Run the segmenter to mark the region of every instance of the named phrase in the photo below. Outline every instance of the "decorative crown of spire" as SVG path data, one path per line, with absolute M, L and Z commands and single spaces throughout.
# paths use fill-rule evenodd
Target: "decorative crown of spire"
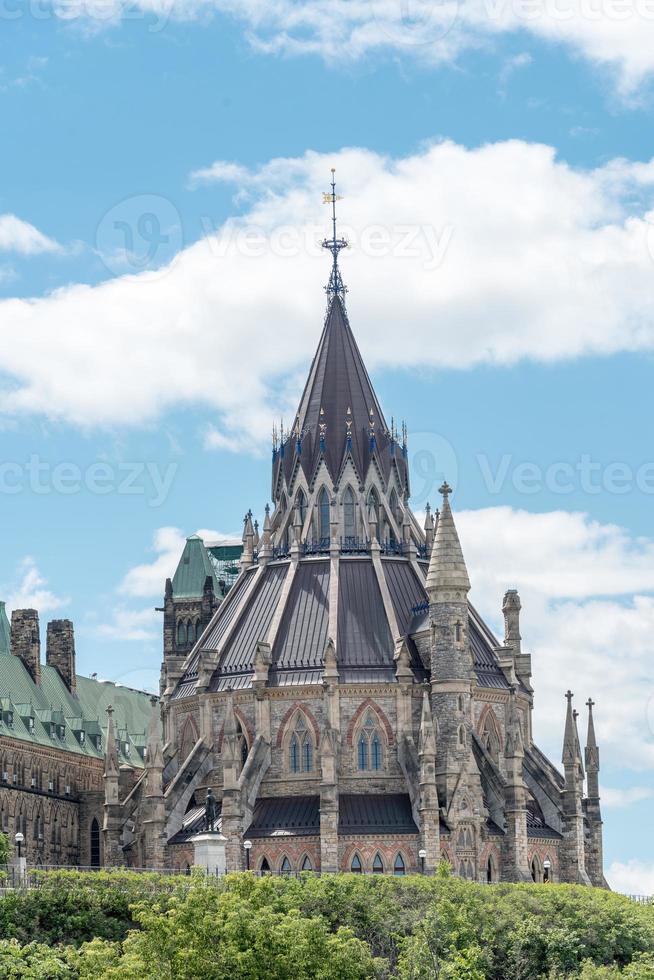
M 323 203 L 332 203 L 332 237 L 324 239 L 321 246 L 331 252 L 333 259 L 332 267 L 328 283 L 325 289 L 328 299 L 328 309 L 333 298 L 338 296 L 344 304 L 347 288 L 343 282 L 338 265 L 338 258 L 340 251 L 348 246 L 348 242 L 342 238 L 337 238 L 336 223 L 336 201 L 343 199 L 335 193 L 335 168 L 332 169 L 331 193 L 323 193 Z

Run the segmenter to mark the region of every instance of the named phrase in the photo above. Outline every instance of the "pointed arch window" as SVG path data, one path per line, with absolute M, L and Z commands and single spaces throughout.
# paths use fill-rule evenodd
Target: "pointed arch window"
M 395 876 L 401 876 L 405 875 L 406 871 L 405 862 L 403 856 L 399 852 L 395 859 L 394 865 L 393 872 Z
M 259 868 L 261 874 L 270 874 L 271 870 L 270 865 L 266 857 L 263 857 L 260 864 L 260 870 Z
M 304 527 L 307 511 L 307 500 L 303 490 L 299 488 L 296 498 L 296 506 L 298 514 L 302 527 Z
M 495 763 L 499 763 L 500 741 L 498 730 L 493 714 L 489 711 L 486 715 L 481 735 L 482 743 L 489 754 Z
M 301 866 L 301 870 L 305 872 L 313 870 L 312 863 L 308 855 L 306 855 L 303 860 Z
M 382 858 L 379 852 L 377 852 L 374 857 L 373 861 L 372 868 L 373 873 L 378 874 L 384 874 L 384 866 Z
M 356 537 L 356 505 L 354 493 L 351 487 L 347 486 L 343 499 L 344 535 L 346 544 L 354 544 Z
M 237 731 L 239 746 L 239 750 L 241 767 L 242 769 L 248 759 L 249 749 L 247 738 L 243 729 L 241 722 L 237 719 Z
M 397 495 L 395 489 L 392 489 L 389 500 L 391 513 L 399 528 L 401 527 L 402 521 L 402 516 L 399 507 Z M 389 542 L 392 544 L 396 544 L 396 536 L 393 527 L 389 523 L 388 527 L 389 529 Z
M 355 853 L 353 857 L 351 862 L 350 871 L 353 873 L 361 874 L 363 869 L 362 868 L 362 863 L 359 855 Z
M 318 508 L 319 536 L 321 543 L 329 542 L 330 536 L 330 502 L 328 492 L 324 486 L 320 492 L 318 499 Z
M 193 644 L 195 640 L 195 628 L 193 623 L 190 619 L 187 622 L 187 644 Z
M 296 774 L 313 771 L 314 749 L 312 735 L 304 715 L 298 712 L 289 742 L 289 768 L 292 773 Z
M 357 763 L 359 771 L 381 771 L 384 766 L 384 753 L 382 737 L 377 718 L 373 711 L 368 711 L 358 735 L 357 744 Z
M 179 620 L 177 627 L 177 645 L 181 647 L 186 645 L 187 639 L 187 635 L 186 626 L 183 620 Z
M 290 862 L 287 856 L 284 856 L 280 866 L 280 873 L 286 875 L 291 874 L 292 870 Z
M 487 883 L 493 883 L 496 879 L 495 869 L 494 864 L 493 857 L 489 856 L 487 864 Z

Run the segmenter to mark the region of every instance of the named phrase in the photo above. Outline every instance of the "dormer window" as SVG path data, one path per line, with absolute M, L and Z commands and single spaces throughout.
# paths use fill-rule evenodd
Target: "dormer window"
M 80 730 L 78 734 L 79 736 L 79 741 L 82 746 L 85 742 L 86 734 L 84 730 Z
M 7 724 L 8 728 L 13 729 L 14 725 L 14 719 L 13 710 L 12 712 L 11 710 L 7 712 Z

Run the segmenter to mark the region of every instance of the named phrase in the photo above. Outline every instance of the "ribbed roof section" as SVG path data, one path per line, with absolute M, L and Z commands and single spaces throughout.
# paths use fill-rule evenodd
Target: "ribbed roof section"
M 371 560 L 354 559 L 340 562 L 339 579 L 338 637 L 337 646 L 339 667 L 394 667 L 394 647 L 388 622 L 374 567 Z
M 273 670 L 294 669 L 322 668 L 329 623 L 329 591 L 330 569 L 329 561 L 312 561 L 300 564 L 295 575 L 276 641 L 273 648 L 272 659 Z

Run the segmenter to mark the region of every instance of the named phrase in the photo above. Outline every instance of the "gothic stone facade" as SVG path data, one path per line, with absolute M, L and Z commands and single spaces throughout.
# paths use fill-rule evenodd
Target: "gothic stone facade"
M 559 880 L 604 886 L 598 776 L 599 760 L 590 701 L 586 758 L 582 754 L 571 693 L 567 697 L 562 773 L 544 756 L 532 739 L 531 657 L 522 647 L 519 595 L 509 590 L 503 600 L 505 638 L 497 640 L 468 600 L 470 583 L 445 483 L 440 512 L 429 512 L 422 528 L 410 509 L 406 433 L 387 426 L 348 322 L 341 288 L 333 288 L 322 335 L 293 427 L 274 433 L 271 510 L 266 506 L 261 535 L 249 511 L 245 518 L 240 576 L 223 601 L 217 600 L 202 541 L 189 539 L 175 579 L 166 586 L 161 701 L 163 739 L 153 726 L 145 776 L 126 799 L 118 789 L 115 758 L 107 761 L 105 820 L 106 850 L 121 856 L 135 837 L 143 843 L 142 861 L 185 869 L 193 861 L 192 836 L 203 827 L 203 804 L 210 786 L 219 802 L 229 868 L 279 871 L 432 872 L 444 857 L 457 874 L 480 881 Z M 178 621 L 196 623 L 191 642 Z

